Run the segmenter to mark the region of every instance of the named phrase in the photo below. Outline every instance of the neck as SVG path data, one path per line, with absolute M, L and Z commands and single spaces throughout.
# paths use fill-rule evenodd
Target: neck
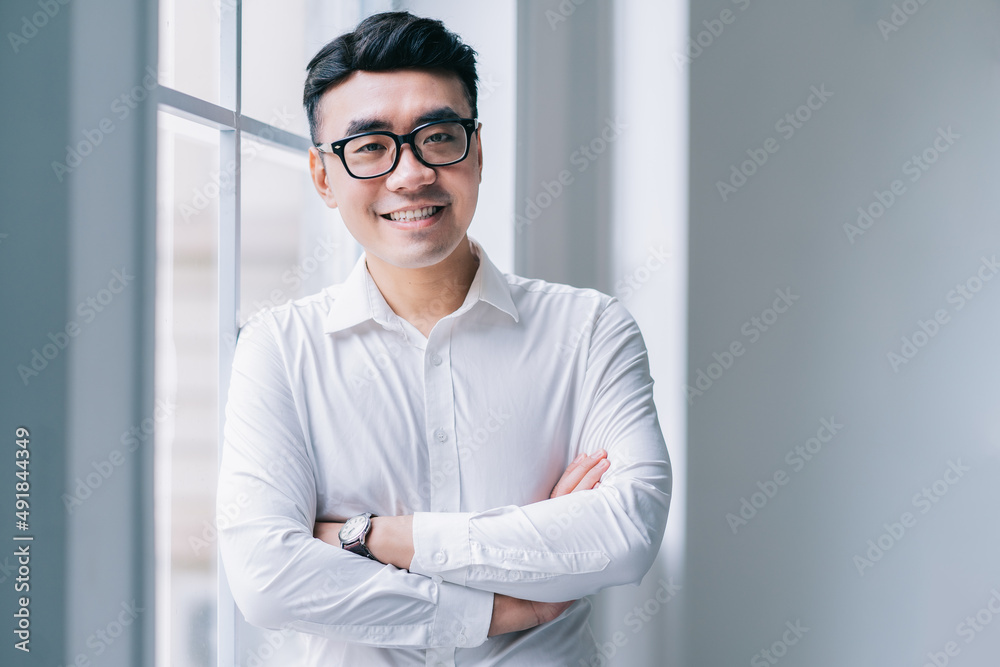
M 413 325 L 426 337 L 440 319 L 458 309 L 464 301 L 479 266 L 479 260 L 472 252 L 466 236 L 451 255 L 435 265 L 413 269 L 394 266 L 369 253 L 366 258 L 366 265 L 376 285 L 393 312 Z

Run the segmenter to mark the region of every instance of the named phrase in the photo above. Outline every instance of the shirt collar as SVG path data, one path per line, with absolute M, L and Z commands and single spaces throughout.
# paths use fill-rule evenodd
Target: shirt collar
M 332 333 L 344 330 L 368 320 L 373 320 L 389 330 L 402 330 L 400 318 L 391 310 L 368 271 L 365 261 L 367 256 L 363 252 L 346 280 L 334 290 L 335 301 L 325 321 L 325 333 Z M 519 321 L 518 313 L 510 294 L 510 287 L 503 273 L 492 263 L 479 243 L 469 237 L 470 249 L 479 258 L 480 264 L 465 300 L 460 308 L 448 317 L 460 315 L 473 307 L 478 301 L 482 301 L 509 315 L 515 322 Z

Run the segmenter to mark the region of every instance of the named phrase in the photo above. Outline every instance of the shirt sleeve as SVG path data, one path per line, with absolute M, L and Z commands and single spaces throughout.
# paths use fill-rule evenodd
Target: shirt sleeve
M 657 417 L 646 348 L 635 320 L 614 298 L 597 318 L 592 331 L 578 413 L 584 419 L 577 450 L 589 453 L 605 448 L 611 465 L 598 488 L 522 506 L 509 506 L 476 513 L 415 513 L 413 523 L 414 556 L 410 572 L 439 576 L 445 581 L 531 600 L 554 602 L 576 599 L 610 586 L 640 582 L 653 563 L 664 534 L 671 489 L 671 474 L 667 451 Z
M 325 543 L 313 537 L 317 503 L 317 488 L 314 462 L 303 435 L 299 416 L 269 313 L 239 335 L 229 392 L 217 501 L 220 554 L 236 604 L 251 624 L 269 628 L 287 628 L 339 640 L 385 647 L 472 647 L 485 642 L 492 614 L 493 594 L 380 564 Z

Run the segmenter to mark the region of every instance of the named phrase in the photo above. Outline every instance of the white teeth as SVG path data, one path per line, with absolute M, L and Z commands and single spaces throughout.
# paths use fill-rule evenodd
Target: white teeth
M 432 206 L 414 210 L 400 211 L 389 214 L 390 219 L 394 221 L 402 221 L 400 220 L 410 221 L 423 219 L 433 215 L 441 208 L 436 206 Z

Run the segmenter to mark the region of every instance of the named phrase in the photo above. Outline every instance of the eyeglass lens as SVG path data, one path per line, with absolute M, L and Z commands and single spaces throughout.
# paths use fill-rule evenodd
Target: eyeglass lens
M 415 135 L 413 143 L 418 154 L 428 165 L 439 166 L 454 162 L 462 158 L 466 150 L 468 138 L 465 128 L 459 123 L 438 123 L 422 129 Z M 345 145 L 343 154 L 348 168 L 354 175 L 363 177 L 378 175 L 389 171 L 396 159 L 396 146 L 394 140 L 389 136 L 374 134 L 355 138 Z

